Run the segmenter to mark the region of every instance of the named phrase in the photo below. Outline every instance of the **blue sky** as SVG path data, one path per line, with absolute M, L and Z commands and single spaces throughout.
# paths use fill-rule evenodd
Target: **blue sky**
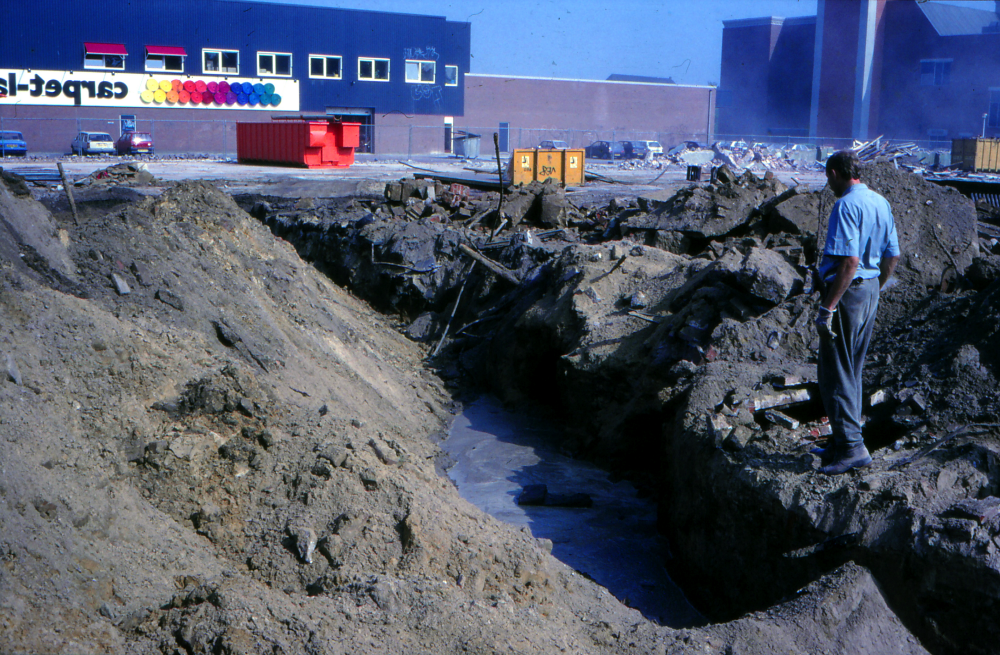
M 673 78 L 677 83 L 698 85 L 719 82 L 722 20 L 767 16 L 815 16 L 817 0 L 585 0 L 347 0 L 267 0 L 276 2 L 447 16 L 450 20 L 469 21 L 472 25 L 472 72 L 601 80 L 614 73 Z M 951 2 L 951 4 L 992 8 L 993 2 Z

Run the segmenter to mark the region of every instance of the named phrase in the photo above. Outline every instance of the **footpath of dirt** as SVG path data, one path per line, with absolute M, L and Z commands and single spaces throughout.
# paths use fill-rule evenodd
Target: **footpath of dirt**
M 876 462 L 867 470 L 835 478 L 818 475 L 816 458 L 807 452 L 828 434 L 815 380 L 817 337 L 811 321 L 817 299 L 809 272 L 823 246 L 825 221 L 834 200 L 829 191 L 787 186 L 773 177 L 720 170 L 714 183 L 580 204 L 551 184 L 510 189 L 503 199 L 412 180 L 387 185 L 385 197 L 312 205 L 256 195 L 238 201 L 326 273 L 381 309 L 404 318 L 408 336 L 434 347 L 445 337 L 437 367 L 446 381 L 471 380 L 510 400 L 539 399 L 561 411 L 568 429 L 563 451 L 603 461 L 660 499 L 662 522 L 674 555 L 670 568 L 699 609 L 722 621 L 771 606 L 848 561 L 866 567 L 902 621 L 935 653 L 994 652 L 1000 618 L 1000 437 L 996 388 L 997 257 L 980 247 L 983 221 L 994 219 L 958 193 L 881 162 L 867 167 L 862 179 L 892 202 L 904 255 L 893 286 L 885 290 L 866 372 L 865 436 Z M 469 247 L 508 271 L 470 264 Z
M 551 544 L 492 519 L 465 502 L 434 469 L 441 452 L 433 440 L 449 419 L 449 395 L 421 361 L 427 350 L 402 336 L 395 324 L 330 281 L 216 187 L 202 182 L 181 183 L 154 197 L 107 197 L 92 204 L 82 200 L 79 226 L 67 212 L 52 214 L 14 181 L 0 185 L 0 641 L 6 653 L 418 653 L 832 652 L 870 643 L 889 653 L 926 652 L 889 610 L 872 575 L 855 565 L 842 566 L 778 607 L 723 625 L 675 631 L 652 623 L 549 555 Z

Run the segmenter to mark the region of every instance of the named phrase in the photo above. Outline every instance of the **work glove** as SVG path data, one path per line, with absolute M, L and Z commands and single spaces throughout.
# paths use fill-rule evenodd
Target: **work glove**
M 833 328 L 833 321 L 835 309 L 831 310 L 823 306 L 819 306 L 815 320 L 816 329 L 820 337 L 834 339 L 837 335 Z

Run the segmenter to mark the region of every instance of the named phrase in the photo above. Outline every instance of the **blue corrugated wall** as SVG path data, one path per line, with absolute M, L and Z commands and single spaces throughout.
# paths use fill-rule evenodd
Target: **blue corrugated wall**
M 0 0 L 5 28 L 0 44 L 0 68 L 56 70 L 82 70 L 85 42 L 119 43 L 128 49 L 124 73 L 144 73 L 145 45 L 184 47 L 187 52 L 184 75 L 202 76 L 201 49 L 240 50 L 240 77 L 257 76 L 257 51 L 292 53 L 293 78 L 299 80 L 302 112 L 322 112 L 329 106 L 373 108 L 376 114 L 399 112 L 406 114 L 464 115 L 463 77 L 470 69 L 470 24 L 438 17 L 231 0 L 101 0 L 95 4 L 70 0 Z M 309 79 L 309 54 L 342 55 L 344 76 L 339 80 Z M 437 58 L 436 84 L 406 84 L 404 62 L 406 58 L 429 59 Z M 391 62 L 389 83 L 357 80 L 357 57 L 389 58 Z M 450 87 L 444 84 L 446 65 L 459 66 L 459 85 Z

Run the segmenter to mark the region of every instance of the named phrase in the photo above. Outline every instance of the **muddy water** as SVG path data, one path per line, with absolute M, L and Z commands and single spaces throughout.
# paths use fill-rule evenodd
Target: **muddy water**
M 663 564 L 667 545 L 656 529 L 656 507 L 649 499 L 639 498 L 634 487 L 626 481 L 612 482 L 607 472 L 594 465 L 562 455 L 553 448 L 559 427 L 537 414 L 508 412 L 494 397 L 484 396 L 468 404 L 456 419 L 443 447 L 456 462 L 448 471 L 463 497 L 493 516 L 514 525 L 527 526 L 535 537 L 553 541 L 552 555 L 602 585 L 624 603 L 642 612 L 645 617 L 671 627 L 683 627 L 702 623 L 705 619 L 693 608 L 667 574 Z M 531 484 L 546 484 L 549 494 L 587 493 L 594 499 L 592 508 L 517 506 L 516 499 L 523 486 Z

